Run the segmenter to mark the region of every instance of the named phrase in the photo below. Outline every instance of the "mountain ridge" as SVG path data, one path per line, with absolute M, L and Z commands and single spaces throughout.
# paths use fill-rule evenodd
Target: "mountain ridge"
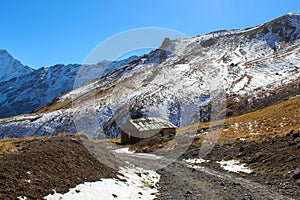
M 8 51 L 4 49 L 0 49 L 0 82 L 7 81 L 13 78 L 20 76 L 25 75 L 34 71 L 35 70 L 31 68 L 22 64 L 19 60 L 15 59 L 12 55 L 8 53 Z
M 135 116 L 152 117 L 159 116 L 168 118 L 175 124 L 179 126 L 189 125 L 192 116 L 204 121 L 210 119 L 209 106 L 217 104 L 218 92 L 224 92 L 227 98 L 227 113 L 242 109 L 239 114 L 255 110 L 260 101 L 260 108 L 266 107 L 268 99 L 272 99 L 267 105 L 273 104 L 282 100 L 299 94 L 300 40 L 300 16 L 292 14 L 279 18 L 258 26 L 246 29 L 214 32 L 195 37 L 172 40 L 165 43 L 162 49 L 156 50 L 147 55 L 128 63 L 93 81 L 83 86 L 58 97 L 50 106 L 50 112 L 33 114 L 0 121 L 1 137 L 24 137 L 30 135 L 40 136 L 45 135 L 53 136 L 60 132 L 67 132 L 74 133 L 78 131 L 86 131 L 92 138 L 115 137 L 119 136 L 119 122 L 115 116 L 124 104 L 129 116 L 121 116 L 124 120 Z M 96 126 L 78 127 L 82 119 L 98 125 Z M 221 84 L 214 87 L 214 81 Z M 275 92 L 281 88 L 281 93 Z M 198 110 L 203 110 L 199 115 Z
M 68 64 L 69 65 L 59 64 L 48 67 L 42 67 L 24 74 L 18 74 L 8 80 L 4 80 L 0 82 L 0 117 L 2 118 L 22 114 L 27 114 L 50 102 L 55 98 L 65 93 L 98 77 L 102 74 L 107 73 L 117 67 L 137 58 L 138 57 L 132 56 L 127 59 L 116 62 L 108 61 L 98 63 L 94 65 Z M 106 72 L 102 71 L 107 68 Z M 85 74 L 89 74 L 89 76 L 85 76 Z M 74 84 L 76 78 L 76 86 Z M 76 74 L 80 71 L 81 74 Z

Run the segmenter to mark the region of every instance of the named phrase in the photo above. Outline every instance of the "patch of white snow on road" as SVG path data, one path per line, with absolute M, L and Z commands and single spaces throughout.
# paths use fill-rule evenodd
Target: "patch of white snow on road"
M 203 163 L 210 162 L 210 160 L 206 160 L 201 158 L 195 158 L 191 159 L 185 159 L 184 161 L 191 164 L 199 164 Z
M 164 156 L 159 156 L 154 154 L 146 153 L 136 153 L 133 151 L 129 151 L 129 149 L 127 148 L 120 148 L 122 149 L 117 149 L 113 151 L 118 154 L 123 154 L 132 155 L 137 158 L 139 157 L 142 158 L 149 158 L 154 159 L 156 160 L 164 158 L 162 157 Z
M 88 182 L 78 185 L 74 188 L 70 189 L 68 193 L 63 194 L 57 193 L 51 194 L 45 197 L 45 199 L 50 200 L 55 200 L 59 199 L 64 200 L 83 200 L 81 199 L 90 200 L 97 200 L 101 199 L 105 200 L 114 199 L 114 200 L 119 199 L 123 200 L 124 199 L 132 200 L 141 199 L 147 200 L 154 199 L 158 191 L 156 185 L 160 178 L 159 174 L 152 170 L 145 170 L 141 168 L 133 167 L 126 167 L 119 170 L 120 175 L 117 176 L 121 179 L 127 180 L 124 182 L 117 179 L 102 179 L 96 182 Z
M 251 169 L 245 166 L 246 165 L 241 163 L 237 160 L 230 160 L 226 161 L 222 160 L 223 161 L 218 161 L 215 163 L 219 163 L 222 168 L 228 171 L 234 172 L 238 172 L 251 173 L 252 171 Z
M 129 148 L 122 148 L 114 150 L 116 154 L 117 153 L 123 154 L 122 153 L 128 154 L 132 154 L 135 152 L 133 151 L 129 151 Z
M 205 167 L 204 166 L 192 165 L 187 165 L 187 167 L 195 169 L 204 169 Z

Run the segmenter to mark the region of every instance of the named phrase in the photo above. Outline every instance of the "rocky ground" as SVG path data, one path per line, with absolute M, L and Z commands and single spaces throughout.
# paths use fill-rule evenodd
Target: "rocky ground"
M 211 162 L 191 165 L 183 160 L 190 158 L 198 158 L 198 147 L 193 145 L 180 158 L 157 172 L 162 176 L 158 184 L 159 192 L 157 199 L 299 199 L 300 184 L 299 177 L 300 156 L 299 151 L 300 145 L 298 132 L 292 131 L 285 136 L 271 138 L 258 142 L 237 141 L 222 145 L 218 144 L 213 149 L 204 159 Z M 14 199 L 25 195 L 30 199 L 39 199 L 55 191 L 63 193 L 83 182 L 97 181 L 102 178 L 116 177 L 117 172 L 101 163 L 87 151 L 81 140 L 75 136 L 32 139 L 26 141 L 18 140 L 14 141 L 17 151 L 0 155 L 0 199 Z M 222 169 L 215 161 L 236 159 L 245 164 L 253 171 L 249 174 L 228 172 Z
M 258 183 L 269 185 L 274 191 L 296 198 L 300 196 L 300 141 L 299 132 L 291 132 L 291 133 L 283 137 L 270 138 L 259 143 L 253 142 L 248 143 L 244 141 L 240 141 L 235 143 L 226 145 L 222 147 L 218 146 L 208 155 L 206 159 L 216 160 L 225 159 L 225 160 L 236 159 L 240 160 L 240 162 L 245 163 L 254 171 L 246 177 Z
M 160 187 L 161 194 L 159 199 L 299 199 L 300 193 L 299 167 L 300 165 L 300 142 L 299 133 L 293 132 L 283 137 L 276 137 L 259 143 L 255 142 L 237 141 L 235 143 L 223 145 L 216 145 L 213 149 L 204 159 L 211 161 L 200 164 L 197 164 L 195 168 L 191 168 L 183 160 L 189 158 L 199 158 L 199 148 L 195 147 L 191 147 L 180 159 L 158 172 L 161 174 Z M 215 161 L 226 160 L 231 160 L 238 159 L 241 163 L 245 163 L 253 171 L 249 174 L 240 172 L 236 173 L 223 170 Z

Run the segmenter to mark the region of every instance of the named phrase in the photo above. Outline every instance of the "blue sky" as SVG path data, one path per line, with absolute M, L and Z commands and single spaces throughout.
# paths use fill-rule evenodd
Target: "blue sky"
M 34 68 L 39 68 L 43 66 L 49 66 L 60 63 L 66 64 L 73 63 L 82 63 L 91 50 L 100 43 L 118 33 L 132 29 L 147 27 L 158 27 L 172 29 L 189 36 L 193 36 L 221 29 L 229 29 L 244 28 L 260 24 L 285 14 L 292 11 L 300 12 L 300 0 L 199 0 L 154 0 L 150 1 L 136 0 L 119 1 L 115 0 L 104 1 L 98 0 L 7 0 L 0 0 L 0 17 L 1 21 L 0 42 L 0 47 L 9 51 L 12 55 L 23 63 Z

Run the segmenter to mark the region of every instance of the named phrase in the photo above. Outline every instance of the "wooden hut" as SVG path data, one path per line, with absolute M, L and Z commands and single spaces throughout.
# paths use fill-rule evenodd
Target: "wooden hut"
M 169 135 L 175 135 L 177 127 L 173 124 L 167 119 L 161 118 L 141 118 L 137 119 L 132 119 L 127 121 L 121 128 L 121 144 L 133 144 L 138 142 L 142 140 L 142 139 L 149 138 L 156 135 L 164 136 Z

